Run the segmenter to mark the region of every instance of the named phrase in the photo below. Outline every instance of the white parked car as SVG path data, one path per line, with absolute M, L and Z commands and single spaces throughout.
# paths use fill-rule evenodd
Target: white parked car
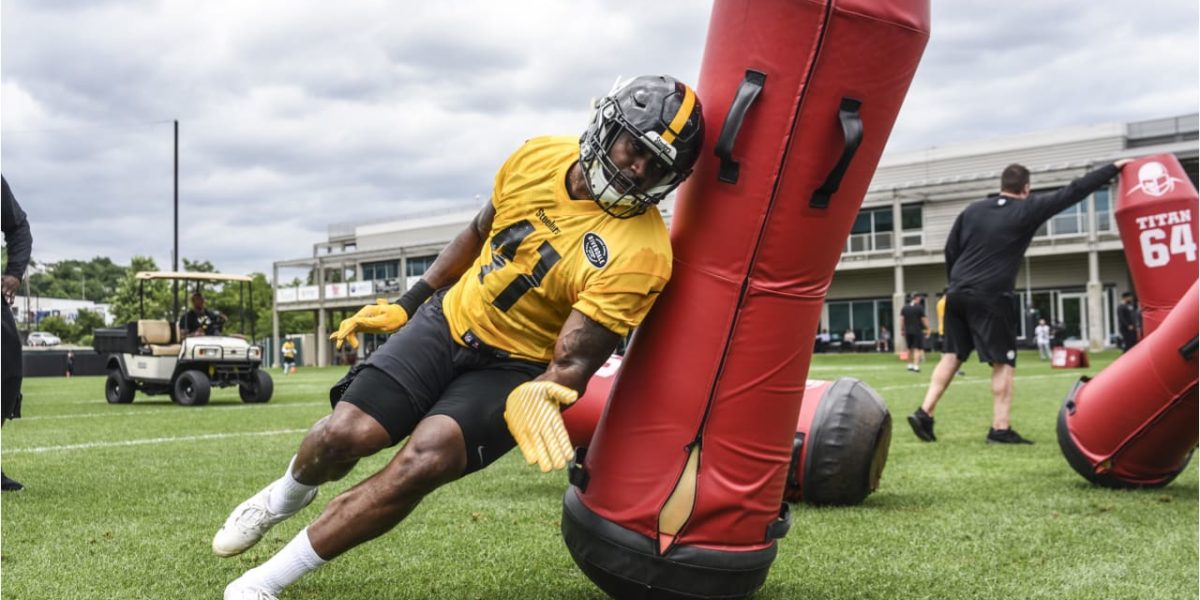
M 61 339 L 57 336 L 48 332 L 35 331 L 29 334 L 27 340 L 27 345 L 32 346 L 55 346 L 61 344 Z

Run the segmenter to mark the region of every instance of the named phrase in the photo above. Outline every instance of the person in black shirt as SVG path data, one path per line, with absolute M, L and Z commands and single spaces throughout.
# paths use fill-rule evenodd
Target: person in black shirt
M 1009 165 L 1001 174 L 1001 194 L 971 203 L 957 218 L 946 242 L 945 255 L 949 285 L 944 326 L 945 352 L 934 370 L 923 404 L 908 419 L 917 438 L 935 442 L 933 412 L 938 402 L 961 365 L 975 349 L 982 360 L 992 365 L 993 422 L 986 438 L 987 443 L 1032 444 L 1011 428 L 1010 415 L 1016 359 L 1016 340 L 1019 322 L 1013 295 L 1017 273 L 1025 252 L 1038 228 L 1051 217 L 1085 198 L 1112 179 L 1129 160 L 1123 159 L 1091 171 L 1063 188 L 1052 192 L 1030 194 L 1029 170 L 1018 164 Z
M 913 372 L 919 372 L 919 366 L 924 357 L 924 347 L 925 337 L 929 329 L 928 319 L 919 294 L 913 294 L 910 303 L 901 309 L 901 326 L 904 333 L 909 355 L 909 362 L 907 369 Z
M 1138 333 L 1136 311 L 1133 302 L 1133 294 L 1129 292 L 1122 293 L 1122 302 L 1117 306 L 1118 325 L 1120 330 L 1121 340 L 1121 348 L 1124 353 L 1128 351 L 1138 342 Z
M 196 292 L 191 296 L 192 308 L 180 318 L 180 326 L 184 338 L 203 335 L 219 335 L 225 319 L 220 313 L 206 308 L 206 301 L 202 293 Z
M 4 268 L 2 279 L 2 302 L 0 338 L 0 354 L 2 365 L 2 411 L 0 415 L 0 426 L 7 420 L 20 418 L 22 374 L 22 345 L 12 312 L 12 303 L 30 259 L 32 238 L 29 225 L 25 214 L 15 199 L 6 180 L 0 175 L 0 186 L 2 190 L 2 203 L 0 207 L 3 234 L 7 248 L 7 263 Z M 0 491 L 20 491 L 23 485 L 0 472 Z

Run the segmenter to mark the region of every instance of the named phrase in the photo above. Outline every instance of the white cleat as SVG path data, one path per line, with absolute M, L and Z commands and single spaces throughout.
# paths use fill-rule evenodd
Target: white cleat
M 317 494 L 317 489 L 313 489 L 297 510 L 286 514 L 275 514 L 268 509 L 268 499 L 274 484 L 271 484 L 235 508 L 222 526 L 215 535 L 212 542 L 212 549 L 215 554 L 222 557 L 229 557 L 237 555 L 256 545 L 271 528 L 294 514 L 309 504 Z M 230 598 L 227 588 L 226 598 Z M 245 598 L 258 598 L 252 595 Z M 271 598 L 275 596 L 265 596 Z
M 233 581 L 224 589 L 223 600 L 278 600 L 277 596 L 269 591 L 249 584 L 243 583 L 241 579 Z

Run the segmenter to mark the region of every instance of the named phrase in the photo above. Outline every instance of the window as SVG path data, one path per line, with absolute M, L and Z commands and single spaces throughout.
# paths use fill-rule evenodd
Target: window
M 1071 235 L 1083 233 L 1084 229 L 1082 218 L 1084 214 L 1083 203 L 1078 203 L 1053 216 L 1049 222 L 1051 235 Z
M 923 231 L 923 207 L 919 204 L 912 204 L 903 206 L 901 211 L 902 231 L 902 243 L 904 247 L 923 246 L 924 242 Z
M 381 261 L 383 262 L 362 263 L 363 281 L 390 279 L 397 278 L 399 269 L 399 261 Z
M 1097 191 L 1094 196 L 1094 202 L 1096 214 L 1096 224 L 1098 232 L 1113 232 L 1111 197 L 1111 188 L 1104 188 Z
M 407 277 L 418 277 L 424 274 L 436 259 L 436 255 L 430 255 L 432 256 L 410 257 L 407 259 L 406 274 Z
M 879 327 L 884 326 L 892 330 L 892 303 L 890 299 L 865 299 L 867 300 L 833 301 L 828 303 L 829 331 L 833 340 L 840 340 L 847 330 L 854 330 L 857 341 L 873 341 L 877 339 Z
M 1087 204 L 1086 200 L 1071 206 L 1057 214 L 1041 225 L 1035 234 L 1035 238 L 1041 238 L 1082 235 L 1087 232 L 1088 222 L 1086 208 Z M 1097 191 L 1094 195 L 1094 203 L 1096 214 L 1096 224 L 1098 232 L 1114 232 L 1112 213 L 1111 188 L 1106 187 Z
M 852 227 L 844 252 L 849 253 L 861 253 L 891 250 L 894 246 L 894 222 L 891 206 L 861 210 Z M 902 242 L 904 246 L 923 246 L 923 230 L 922 207 L 918 203 L 901 207 L 901 228 Z

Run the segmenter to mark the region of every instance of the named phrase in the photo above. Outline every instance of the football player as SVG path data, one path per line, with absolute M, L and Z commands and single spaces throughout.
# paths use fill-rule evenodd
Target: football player
M 213 540 L 213 551 L 220 556 L 236 556 L 257 543 L 270 528 L 311 503 L 320 485 L 344 477 L 360 459 L 409 439 L 384 468 L 328 503 L 322 514 L 272 558 L 227 585 L 225 599 L 271 598 L 303 575 L 346 551 L 394 528 L 434 489 L 488 466 L 518 443 L 525 459 L 546 471 L 563 468 L 573 454 L 559 411 L 582 394 L 591 375 L 605 362 L 623 337 L 642 320 L 669 279 L 672 259 L 667 229 L 655 205 L 687 178 L 699 155 L 704 133 L 700 102 L 692 88 L 667 76 L 642 76 L 622 85 L 600 101 L 583 137 L 532 138 L 507 159 L 495 178 L 491 200 L 442 252 L 421 279 L 394 304 L 372 304 L 344 322 L 330 338 L 356 346 L 358 332 L 396 332 L 358 369 L 335 401 L 334 411 L 311 428 L 282 476 L 234 509 Z

